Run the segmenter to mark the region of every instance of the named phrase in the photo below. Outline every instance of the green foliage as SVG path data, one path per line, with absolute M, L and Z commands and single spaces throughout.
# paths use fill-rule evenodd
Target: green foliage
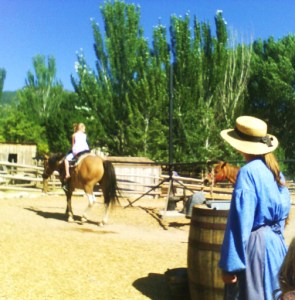
M 14 106 L 5 106 L 1 108 L 0 127 L 0 142 L 27 143 L 36 143 L 40 149 L 46 152 L 49 150 L 47 144 L 46 136 L 44 127 L 41 126 L 33 121 L 28 119 L 21 110 Z
M 105 31 L 103 35 L 99 26 L 93 19 L 91 24 L 94 38 L 94 49 L 96 56 L 96 70 L 89 67 L 82 51 L 77 55 L 76 76 L 71 78 L 76 93 L 65 92 L 60 82 L 56 80 L 55 58 L 39 55 L 32 59 L 34 71 L 28 72 L 25 86 L 12 101 L 2 96 L 2 106 L 0 124 L 0 141 L 27 142 L 37 142 L 40 153 L 49 150 L 56 152 L 69 150 L 71 146 L 72 123 L 85 122 L 90 146 L 106 148 L 111 155 L 138 156 L 146 156 L 158 161 L 169 161 L 169 107 L 173 103 L 172 136 L 174 162 L 196 162 L 220 160 L 241 161 L 240 155 L 220 138 L 220 131 L 225 128 L 233 128 L 237 116 L 245 114 L 260 117 L 269 124 L 269 131 L 278 137 L 281 145 L 276 154 L 280 160 L 294 157 L 295 142 L 294 137 L 295 119 L 293 115 L 295 103 L 294 99 L 295 75 L 295 35 L 290 35 L 277 41 L 270 37 L 266 41 L 258 40 L 248 45 L 238 43 L 233 33 L 229 33 L 221 12 L 217 12 L 215 19 L 215 33 L 207 22 L 200 23 L 195 16 L 192 21 L 188 13 L 183 17 L 170 16 L 170 41 L 168 42 L 167 28 L 160 24 L 154 27 L 152 44 L 149 44 L 140 25 L 140 8 L 134 5 L 115 0 L 105 2 L 101 9 Z M 295 172 L 295 168 L 285 164 L 282 168 L 290 173 Z M 0 71 L 0 92 L 1 90 L 1 77 L 4 82 L 6 72 Z
M 167 48 L 165 58 L 161 57 L 166 48 L 162 44 L 160 33 L 155 33 L 158 37 L 157 52 L 151 60 L 147 42 L 143 37 L 143 31 L 139 26 L 139 9 L 134 5 L 127 5 L 119 0 L 113 3 L 107 2 L 101 9 L 105 24 L 105 41 L 101 37 L 99 26 L 93 20 L 92 27 L 94 32 L 97 74 L 89 68 L 82 53 L 78 54 L 78 60 L 76 67 L 78 79 L 73 79 L 75 90 L 79 96 L 80 108 L 85 107 L 89 108 L 87 118 L 99 132 L 97 144 L 103 147 L 107 147 L 112 155 L 133 155 L 144 154 L 149 157 L 151 148 L 149 131 L 161 130 L 165 127 L 161 120 L 157 120 L 156 106 L 162 108 L 163 96 L 167 102 L 167 91 L 163 92 L 163 88 L 167 90 L 167 65 L 163 66 L 162 61 L 167 62 Z M 161 80 L 160 85 L 156 87 L 157 79 Z M 156 123 L 162 127 L 153 128 Z M 159 70 L 153 70 L 153 66 Z
M 246 56 L 247 62 L 244 57 L 246 50 L 242 47 L 229 47 L 226 26 L 221 13 L 219 11 L 215 17 L 216 25 L 216 38 L 212 35 L 210 26 L 206 23 L 200 24 L 195 17 L 194 22 L 193 36 L 190 30 L 190 20 L 187 14 L 184 19 L 171 16 L 171 39 L 174 62 L 174 86 L 173 90 L 175 106 L 174 112 L 176 125 L 174 129 L 175 135 L 175 152 L 177 161 L 204 161 L 210 159 L 215 159 L 220 155 L 219 144 L 219 134 L 220 128 L 227 126 L 235 119 L 237 112 L 241 111 L 246 84 L 249 74 L 250 54 Z
M 176 161 L 187 161 L 204 160 L 221 155 L 216 137 L 221 124 L 228 124 L 240 108 L 237 104 L 243 93 L 246 85 L 241 86 L 237 78 L 243 73 L 226 68 L 230 58 L 235 67 L 239 59 L 241 67 L 234 70 L 239 70 L 243 67 L 240 52 L 226 49 L 228 37 L 225 23 L 220 12 L 216 16 L 216 38 L 212 36 L 210 27 L 207 23 L 200 24 L 195 18 L 193 32 L 191 32 L 189 14 L 183 19 L 172 15 L 170 28 L 171 46 L 167 43 L 167 29 L 160 25 L 155 27 L 153 37 L 153 48 L 149 50 L 147 42 L 143 37 L 143 30 L 139 27 L 140 10 L 134 5 L 128 5 L 121 1 L 105 2 L 101 9 L 105 25 L 105 39 L 103 39 L 98 24 L 92 22 L 95 43 L 96 65 L 96 72 L 89 68 L 82 52 L 77 58 L 76 68 L 78 79 L 72 78 L 75 89 L 79 97 L 79 107 L 88 109 L 86 115 L 88 122 L 100 132 L 97 143 L 102 147 L 107 147 L 112 155 L 143 155 L 159 160 L 168 160 L 169 120 L 169 100 L 173 100 L 173 151 Z M 239 94 L 229 99 L 226 103 L 231 110 L 230 115 L 216 115 L 216 109 L 221 110 L 219 99 L 224 87 L 225 73 L 229 78 L 226 89 L 235 83 Z M 171 59 L 173 59 L 173 75 L 171 71 Z M 223 99 L 227 98 L 227 94 L 223 92 Z
M 44 154 L 50 150 L 67 151 L 70 147 L 69 143 L 70 133 L 72 130 L 72 125 L 68 125 L 73 119 L 75 108 L 76 96 L 72 93 L 64 92 L 61 84 L 55 78 L 56 72 L 55 59 L 49 56 L 47 64 L 44 56 L 37 55 L 33 60 L 34 73 L 29 71 L 27 75 L 26 86 L 17 92 L 17 100 L 10 101 L 10 105 L 2 107 L 1 130 L 0 140 L 10 142 L 37 143 L 38 154 Z
M 48 141 L 48 145 L 52 153 L 53 152 L 60 152 L 67 153 L 71 148 L 71 137 L 73 133 L 73 124 L 76 123 L 84 122 L 84 114 L 75 107 L 78 101 L 76 93 L 68 92 L 64 91 L 59 98 L 59 109 L 51 113 L 46 121 L 45 127 L 46 129 L 46 134 Z
M 267 122 L 269 126 L 269 132 L 276 135 L 280 142 L 280 149 L 277 151 L 280 161 L 292 159 L 295 154 L 295 143 L 294 136 L 295 120 L 293 114 L 295 107 L 295 95 L 294 91 L 295 83 L 295 35 L 289 35 L 276 41 L 271 37 L 264 41 L 259 39 L 253 43 L 254 56 L 252 60 L 251 75 L 248 87 L 248 93 L 247 102 L 245 106 L 245 114 L 253 115 L 261 118 Z M 295 163 L 283 164 L 283 169 L 290 174 L 295 174 Z
M 17 94 L 17 91 L 5 91 L 2 93 L 2 97 L 1 101 L 2 105 L 9 105 L 18 104 L 19 102 Z
M 26 81 L 26 85 L 23 89 L 18 92 L 18 96 L 20 100 L 20 107 L 26 114 L 36 122 L 40 124 L 44 124 L 51 113 L 52 113 L 59 108 L 59 97 L 63 90 L 61 84 L 55 80 L 56 72 L 55 59 L 49 56 L 47 66 L 45 57 L 41 55 L 38 55 L 33 58 L 34 73 L 30 71 L 28 72 Z
M 251 76 L 248 88 L 248 98 L 245 113 L 254 115 L 263 119 L 269 124 L 269 131 L 277 136 L 284 150 L 286 157 L 292 158 L 295 154 L 294 130 L 295 123 L 293 114 L 295 106 L 295 98 L 294 94 L 295 80 L 295 35 L 290 35 L 276 42 L 271 38 L 263 42 L 260 40 L 256 41 L 253 46 L 254 52 L 254 56 L 252 61 Z

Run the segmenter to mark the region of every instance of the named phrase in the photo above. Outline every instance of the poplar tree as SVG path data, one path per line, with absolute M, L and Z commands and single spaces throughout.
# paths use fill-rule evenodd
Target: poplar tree
M 133 126 L 138 129 L 138 140 L 140 144 L 138 144 L 138 151 L 137 155 L 147 156 L 157 160 L 167 160 L 168 155 L 169 135 L 169 94 L 170 72 L 170 55 L 169 46 L 167 43 L 167 32 L 166 27 L 159 25 L 154 28 L 153 35 L 153 47 L 150 52 L 146 47 L 140 56 L 140 76 L 138 76 L 131 81 L 132 85 L 131 96 L 134 103 L 132 110 L 136 109 L 138 112 L 132 115 L 131 120 L 133 120 Z
M 104 38 L 100 31 L 99 25 L 92 21 L 92 26 L 95 44 L 94 48 L 96 56 L 96 70 L 94 71 L 89 67 L 82 52 L 77 55 L 76 69 L 78 78 L 71 78 L 79 99 L 79 109 L 84 110 L 92 129 L 95 129 L 97 137 L 96 145 L 107 148 L 112 155 L 143 155 L 159 160 L 168 160 L 169 130 L 169 94 L 173 94 L 173 150 L 176 161 L 187 161 L 204 160 L 219 156 L 222 151 L 217 141 L 221 125 L 230 123 L 241 106 L 247 75 L 248 65 L 244 69 L 243 48 L 228 50 L 228 38 L 226 24 L 220 11 L 215 18 L 216 36 L 213 36 L 209 23 L 199 23 L 195 17 L 192 32 L 190 25 L 190 18 L 188 14 L 183 18 L 171 15 L 170 26 L 171 45 L 167 42 L 167 32 L 165 27 L 160 25 L 154 28 L 152 47 L 148 43 L 139 24 L 141 10 L 133 4 L 126 4 L 120 1 L 107 2 L 101 7 L 105 28 Z M 174 88 L 170 92 L 170 82 Z
M 25 87 L 18 92 L 18 96 L 20 100 L 20 107 L 26 114 L 28 116 L 39 124 L 44 125 L 50 114 L 58 109 L 60 95 L 63 90 L 61 83 L 56 80 L 56 65 L 54 57 L 48 57 L 47 62 L 45 56 L 41 55 L 33 56 L 33 65 L 34 71 L 28 71 L 26 80 L 25 81 Z
M 42 55 L 33 56 L 33 71 L 29 70 L 25 82 L 25 87 L 18 91 L 19 104 L 17 109 L 22 113 L 18 115 L 22 121 L 17 123 L 22 124 L 24 133 L 22 137 L 23 141 L 36 142 L 38 151 L 41 154 L 45 153 L 49 151 L 48 138 L 47 134 L 52 125 L 60 120 L 55 119 L 54 117 L 59 110 L 63 97 L 63 88 L 60 82 L 56 78 L 56 67 L 55 58 L 51 56 L 46 59 L 46 57 Z M 59 137 L 64 136 L 66 124 L 62 124 L 54 133 L 55 134 L 54 139 L 58 141 Z M 68 106 L 68 111 L 73 107 L 74 103 Z M 64 147 L 59 147 L 59 151 L 64 150 Z M 30 130 L 31 127 L 31 132 L 28 136 L 27 134 Z M 10 135 L 15 138 L 18 136 L 16 135 Z M 35 126 L 29 126 L 32 122 Z M 25 130 L 26 125 L 29 130 Z M 19 136 L 17 141 L 20 141 Z
M 218 11 L 215 17 L 216 35 L 214 36 L 208 23 L 200 23 L 194 18 L 192 34 L 190 27 L 190 19 L 188 14 L 184 18 L 172 16 L 171 21 L 171 41 L 174 64 L 174 81 L 176 137 L 175 152 L 178 160 L 194 161 L 198 159 L 205 160 L 220 156 L 222 149 L 218 138 L 221 128 L 231 125 L 237 114 L 243 109 L 243 101 L 250 69 L 250 51 L 244 46 L 229 45 L 229 39 L 225 21 L 222 16 L 222 12 Z
M 150 129 L 149 125 L 151 116 L 149 92 L 147 86 L 147 81 L 150 85 L 150 75 L 147 75 L 149 66 L 149 50 L 147 41 L 143 36 L 143 31 L 139 24 L 140 10 L 133 4 L 128 5 L 120 1 L 114 1 L 114 3 L 107 2 L 101 7 L 105 28 L 105 35 L 103 40 L 99 25 L 92 21 L 95 43 L 94 47 L 96 56 L 96 73 L 87 66 L 83 53 L 79 55 L 76 67 L 78 79 L 72 78 L 75 90 L 79 96 L 81 107 L 89 108 L 89 118 L 93 120 L 93 126 L 97 128 L 97 146 L 107 146 L 110 153 L 114 155 L 128 155 L 147 154 L 148 144 L 148 138 L 147 133 Z M 95 119 L 91 118 L 95 114 Z

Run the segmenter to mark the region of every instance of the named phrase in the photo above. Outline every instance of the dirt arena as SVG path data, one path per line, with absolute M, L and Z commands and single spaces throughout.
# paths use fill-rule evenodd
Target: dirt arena
M 34 197 L 28 193 L 22 196 L 0 196 L 0 300 L 64 300 L 69 299 L 78 300 L 106 300 L 110 299 L 121 300 L 151 299 L 160 300 L 172 299 L 165 275 L 166 269 L 184 268 L 187 264 L 187 254 L 189 227 L 189 220 L 184 217 L 165 217 L 166 230 L 150 212 L 157 211 L 165 207 L 165 200 L 141 199 L 135 203 L 133 207 L 124 208 L 129 202 L 124 201 L 112 211 L 109 224 L 100 228 L 96 224 L 102 214 L 100 205 L 96 204 L 90 216 L 90 222 L 82 225 L 78 220 L 87 205 L 87 200 L 83 197 L 73 197 L 73 207 L 77 222 L 73 223 L 67 223 L 64 218 L 65 204 L 65 197 L 43 195 Z M 287 244 L 295 234 L 295 223 L 292 217 L 285 233 Z M 145 208 L 156 208 L 149 211 Z

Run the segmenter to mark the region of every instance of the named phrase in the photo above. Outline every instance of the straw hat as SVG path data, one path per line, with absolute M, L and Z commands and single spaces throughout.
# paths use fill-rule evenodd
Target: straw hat
M 263 121 L 257 118 L 249 116 L 241 116 L 236 119 L 235 129 L 229 129 L 221 131 L 221 137 L 226 141 L 234 148 L 244 153 L 248 154 L 259 155 L 268 153 L 274 151 L 278 145 L 278 141 L 276 137 L 267 133 L 267 124 Z

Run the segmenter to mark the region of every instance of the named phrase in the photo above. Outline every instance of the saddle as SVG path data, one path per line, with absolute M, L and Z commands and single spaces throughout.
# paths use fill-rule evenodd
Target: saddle
M 70 167 L 75 167 L 86 157 L 90 155 L 92 155 L 89 150 L 87 150 L 79 153 L 70 161 L 69 162 Z

